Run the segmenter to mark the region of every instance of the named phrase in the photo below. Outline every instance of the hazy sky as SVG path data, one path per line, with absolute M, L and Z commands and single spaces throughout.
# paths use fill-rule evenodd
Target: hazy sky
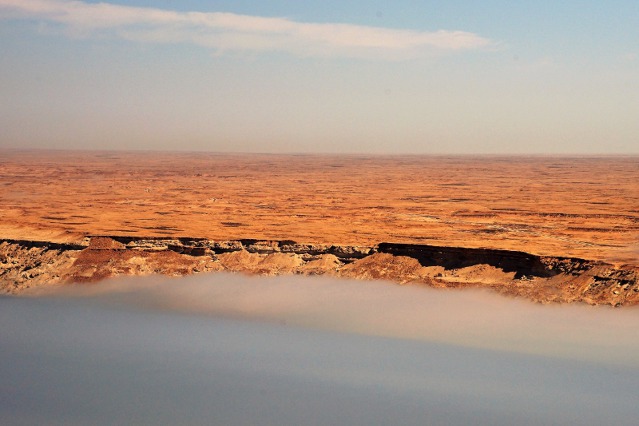
M 0 147 L 198 150 L 256 152 L 482 153 L 639 153 L 639 1 L 625 1 L 363 1 L 225 1 L 115 0 L 108 2 L 52 0 L 0 0 Z

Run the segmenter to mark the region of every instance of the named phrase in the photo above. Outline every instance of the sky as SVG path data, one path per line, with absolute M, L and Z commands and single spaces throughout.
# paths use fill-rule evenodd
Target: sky
M 229 1 L 111 0 L 107 2 L 60 0 L 0 0 L 0 148 L 177 150 L 227 152 L 292 153 L 453 154 L 639 154 L 639 1 L 589 1 L 363 1 Z

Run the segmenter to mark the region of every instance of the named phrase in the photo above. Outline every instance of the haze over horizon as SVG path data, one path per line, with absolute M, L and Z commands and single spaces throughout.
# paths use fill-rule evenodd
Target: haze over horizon
M 286 1 L 147 1 L 0 0 L 0 148 L 169 150 L 274 153 L 547 154 L 639 154 L 639 4 L 628 0 L 607 2 L 495 1 L 477 3 L 464 1 L 434 2 L 328 1 L 320 4 Z

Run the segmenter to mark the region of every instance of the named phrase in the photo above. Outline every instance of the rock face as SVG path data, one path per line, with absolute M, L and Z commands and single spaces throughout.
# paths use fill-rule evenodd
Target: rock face
M 583 302 L 595 305 L 634 305 L 639 303 L 639 268 L 627 265 L 615 266 L 607 263 L 575 258 L 550 257 L 515 251 L 409 244 L 383 243 L 370 247 L 317 244 L 300 244 L 293 241 L 273 241 L 246 239 L 226 241 L 186 238 L 150 238 L 91 236 L 81 245 L 11 240 L 0 240 L 0 290 L 4 293 L 18 293 L 29 287 L 60 283 L 89 283 L 116 276 L 160 274 L 178 276 L 204 272 L 225 271 L 264 275 L 294 274 L 315 275 L 329 275 L 357 279 L 380 279 L 405 284 L 417 284 L 443 288 L 484 287 L 509 296 L 523 297 L 540 303 L 563 302 Z
M 71 268 L 81 247 L 69 245 L 10 240 L 0 241 L 0 293 L 17 293 L 32 286 L 60 283 L 69 279 L 66 274 Z
M 424 266 L 441 266 L 447 269 L 458 269 L 480 264 L 489 265 L 507 272 L 515 272 L 515 278 L 520 278 L 524 276 L 539 276 L 546 277 L 555 275 L 554 271 L 546 266 L 540 257 L 523 252 L 503 250 L 432 246 L 427 245 L 380 243 L 377 250 L 384 253 L 415 258 Z
M 428 284 L 432 283 L 431 277 L 428 270 L 421 265 L 419 261 L 411 257 L 401 256 L 397 256 L 386 253 L 375 253 L 345 266 L 340 269 L 339 275 L 345 277 L 359 279 L 384 280 L 395 281 L 402 284 L 417 282 Z

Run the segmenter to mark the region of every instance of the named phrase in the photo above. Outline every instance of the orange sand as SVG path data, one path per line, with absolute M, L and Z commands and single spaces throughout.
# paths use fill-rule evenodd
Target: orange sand
M 73 241 L 88 235 L 184 236 L 226 240 L 239 238 L 288 239 L 304 242 L 369 245 L 384 241 L 520 250 L 543 255 L 572 256 L 639 265 L 639 157 L 570 158 L 566 157 L 507 157 L 240 155 L 201 153 L 0 151 L 0 238 Z

